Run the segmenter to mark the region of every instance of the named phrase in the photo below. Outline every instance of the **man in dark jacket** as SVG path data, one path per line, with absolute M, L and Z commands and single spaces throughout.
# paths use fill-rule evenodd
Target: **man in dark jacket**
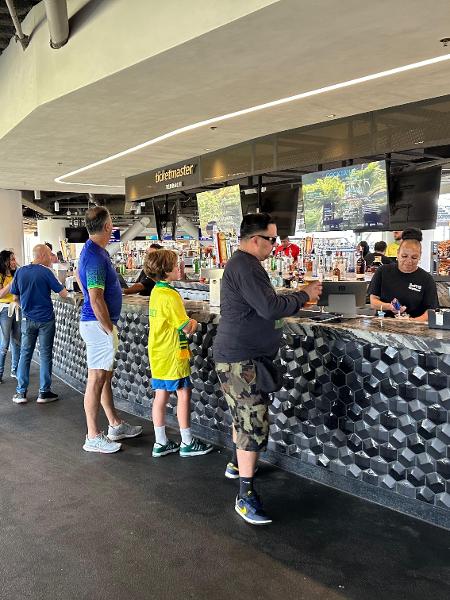
M 240 479 L 240 490 L 235 502 L 235 510 L 243 519 L 252 524 L 266 524 L 271 522 L 253 488 L 253 478 L 259 452 L 266 447 L 269 429 L 268 420 L 268 394 L 257 385 L 256 359 L 264 358 L 273 360 L 278 352 L 282 334 L 282 318 L 294 315 L 307 301 L 316 301 L 321 291 L 321 282 L 315 282 L 294 293 L 277 295 L 261 263 L 271 254 L 277 238 L 276 225 L 269 214 L 261 213 L 245 215 L 241 225 L 241 244 L 226 265 L 221 288 L 221 317 L 213 349 L 217 373 L 233 419 L 233 431 L 234 451 L 232 460 L 227 466 L 225 476 L 231 479 Z

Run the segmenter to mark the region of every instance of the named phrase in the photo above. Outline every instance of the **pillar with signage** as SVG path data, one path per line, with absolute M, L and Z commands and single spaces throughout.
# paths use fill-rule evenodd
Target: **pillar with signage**
M 2 216 L 1 219 L 1 246 L 0 251 L 5 249 L 14 251 L 19 264 L 23 264 L 24 256 L 24 238 L 22 209 L 21 192 L 13 190 L 0 190 L 0 208 Z

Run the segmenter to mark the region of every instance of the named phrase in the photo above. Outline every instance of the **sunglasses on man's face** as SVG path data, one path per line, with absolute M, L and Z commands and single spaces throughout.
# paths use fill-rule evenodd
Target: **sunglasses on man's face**
M 273 245 L 276 243 L 277 237 L 266 236 L 258 234 L 254 235 L 250 237 L 259 237 L 268 241 Z

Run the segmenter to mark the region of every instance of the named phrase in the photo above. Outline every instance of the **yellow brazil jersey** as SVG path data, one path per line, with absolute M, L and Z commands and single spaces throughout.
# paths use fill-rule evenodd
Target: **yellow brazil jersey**
M 393 258 L 397 258 L 398 251 L 399 247 L 400 244 L 396 242 L 391 242 L 391 243 L 387 245 L 386 254 L 387 257 Z
M 0 286 L 1 288 L 5 287 L 10 283 L 12 282 L 13 278 L 13 276 L 9 275 L 3 278 L 2 274 L 1 276 L 0 274 Z M 0 303 L 9 303 L 13 302 L 14 298 L 13 294 L 8 294 L 1 298 L 0 299 Z
M 190 376 L 190 354 L 187 339 L 182 329 L 189 321 L 180 294 L 166 282 L 157 282 L 150 296 L 149 305 L 149 323 L 150 327 L 148 349 L 152 377 L 156 379 L 174 380 Z

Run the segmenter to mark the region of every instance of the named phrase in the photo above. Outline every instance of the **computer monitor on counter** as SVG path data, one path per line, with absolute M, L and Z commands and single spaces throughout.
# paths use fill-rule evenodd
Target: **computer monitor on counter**
M 320 306 L 326 307 L 327 312 L 341 314 L 345 316 L 355 316 L 357 313 L 357 308 L 366 306 L 367 286 L 368 284 L 364 281 L 323 281 L 323 291 L 317 303 Z

